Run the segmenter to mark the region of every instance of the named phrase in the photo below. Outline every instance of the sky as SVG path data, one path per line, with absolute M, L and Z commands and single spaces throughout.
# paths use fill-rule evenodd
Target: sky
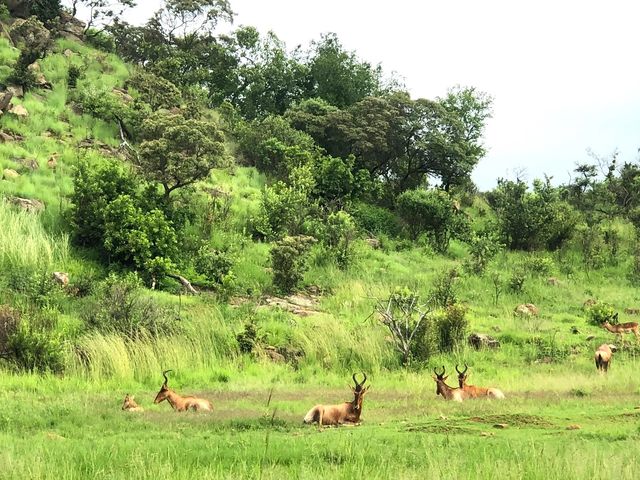
M 516 174 L 530 181 L 546 174 L 553 177 L 553 184 L 566 183 L 577 162 L 592 162 L 589 150 L 601 157 L 610 157 L 617 150 L 619 162 L 636 161 L 640 158 L 640 63 L 638 59 L 638 19 L 640 15 L 640 2 L 616 0 L 601 1 L 547 0 L 436 0 L 229 0 L 236 15 L 233 27 L 250 24 L 263 33 L 271 30 L 292 49 L 299 45 L 306 46 L 324 33 L 335 32 L 345 48 L 372 64 L 381 64 L 385 72 L 396 72 L 414 98 L 442 98 L 453 85 L 472 86 L 491 95 L 494 99 L 492 119 L 487 120 L 484 143 L 488 151 L 471 176 L 481 190 L 493 189 L 498 178 L 516 179 Z M 140 24 L 161 4 L 160 0 L 138 0 L 138 7 L 125 14 L 125 20 Z

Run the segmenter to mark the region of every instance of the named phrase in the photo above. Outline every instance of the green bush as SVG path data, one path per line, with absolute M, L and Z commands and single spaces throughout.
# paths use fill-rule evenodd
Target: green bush
M 328 255 L 335 260 L 339 268 L 344 269 L 348 268 L 353 262 L 355 257 L 355 252 L 353 247 L 353 243 L 356 238 L 357 233 L 355 223 L 350 215 L 342 210 L 329 215 L 326 220 L 325 233 L 323 239 Z
M 75 89 L 77 85 L 78 80 L 82 76 L 83 70 L 82 68 L 76 65 L 71 64 L 69 67 L 67 77 L 67 86 L 71 89 Z
M 523 267 L 531 276 L 540 276 L 544 277 L 550 275 L 553 271 L 555 267 L 555 264 L 552 258 L 546 255 L 531 255 L 526 258 L 524 262 Z
M 194 266 L 197 273 L 203 276 L 214 285 L 222 285 L 230 281 L 233 276 L 232 270 L 233 264 L 233 260 L 227 251 L 216 250 L 207 246 L 202 246 L 197 253 L 194 262 Z
M 440 352 L 450 352 L 464 343 L 468 326 L 468 320 L 466 319 L 467 307 L 461 304 L 453 303 L 446 307 L 442 315 L 438 317 L 435 323 L 438 341 L 438 348 Z
M 393 237 L 399 236 L 401 232 L 401 228 L 398 217 L 392 212 L 386 208 L 371 204 L 360 202 L 354 204 L 349 208 L 349 212 L 360 229 L 369 234 L 377 235 L 384 234 Z
M 302 280 L 305 273 L 308 267 L 308 255 L 310 247 L 316 241 L 313 237 L 305 236 L 287 236 L 277 242 L 271 249 L 271 255 L 273 274 L 273 283 L 276 288 L 283 293 L 291 293 L 298 285 Z
M 131 273 L 121 277 L 115 274 L 111 274 L 96 286 L 94 293 L 87 299 L 81 316 L 87 326 L 108 333 L 116 332 L 134 340 L 145 333 L 155 336 L 175 332 L 178 328 L 175 317 L 170 310 L 162 307 L 150 297 L 145 294 L 141 280 L 137 274 Z
M 505 246 L 499 242 L 498 236 L 493 232 L 483 232 L 478 234 L 472 234 L 470 241 L 470 257 L 465 263 L 465 269 L 470 272 L 479 275 L 483 273 L 489 263 L 498 253 Z
M 614 314 L 614 310 L 613 306 L 607 303 L 603 302 L 598 302 L 588 308 L 587 313 L 588 319 L 588 323 L 597 326 L 601 326 L 604 321 L 608 320 L 612 323 L 617 323 L 613 318 Z
M 455 287 L 455 283 L 459 275 L 457 270 L 455 268 L 441 272 L 435 279 L 431 293 L 431 301 L 435 307 L 446 308 L 449 306 L 457 303 L 457 293 Z
M 60 0 L 30 0 L 30 14 L 36 16 L 39 20 L 45 24 L 47 24 L 60 15 L 61 11 L 61 4 Z

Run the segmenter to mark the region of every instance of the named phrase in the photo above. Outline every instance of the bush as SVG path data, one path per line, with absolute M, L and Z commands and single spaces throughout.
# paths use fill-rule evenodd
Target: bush
M 145 295 L 140 278 L 133 272 L 122 277 L 111 274 L 95 288 L 95 293 L 89 297 L 81 316 L 88 327 L 104 332 L 111 333 L 116 332 L 124 335 L 128 338 L 134 339 L 145 333 L 155 336 L 175 332 L 177 328 L 174 315 L 151 298 Z
M 544 255 L 531 255 L 526 258 L 523 267 L 531 276 L 546 276 L 550 275 L 553 271 L 555 267 L 553 259 L 548 256 Z
M 259 340 L 257 330 L 257 326 L 253 318 L 245 323 L 243 331 L 236 335 L 236 339 L 238 343 L 238 347 L 241 353 L 252 353 L 252 352 Z
M 587 270 L 598 269 L 604 266 L 605 262 L 605 251 L 606 253 L 604 238 L 600 229 L 596 224 L 595 226 L 585 227 L 579 229 L 576 237 L 581 251 L 584 265 Z
M 271 250 L 271 254 L 273 274 L 273 283 L 276 288 L 283 293 L 291 293 L 302 280 L 305 273 L 308 267 L 308 253 L 311 246 L 315 241 L 314 237 L 302 236 L 286 236 L 275 244 Z
M 588 319 L 588 323 L 597 326 L 601 326 L 604 321 L 608 320 L 612 323 L 617 323 L 613 320 L 614 310 L 613 306 L 607 303 L 602 302 L 598 302 L 590 307 L 587 311 Z
M 42 308 L 56 307 L 61 303 L 64 293 L 58 284 L 52 278 L 51 272 L 43 271 L 33 271 L 23 268 L 10 271 L 8 277 L 8 286 L 14 291 L 23 295 L 29 307 Z
M 511 275 L 508 281 L 508 286 L 510 291 L 514 293 L 521 293 L 524 289 L 525 282 L 527 277 L 524 270 L 515 270 Z
M 355 224 L 351 216 L 342 210 L 329 215 L 326 221 L 324 240 L 328 253 L 336 262 L 339 268 L 346 269 L 354 260 L 355 253 L 353 247 L 353 242 L 356 237 L 356 229 Z
M 484 272 L 488 264 L 504 246 L 499 240 L 496 234 L 492 232 L 485 232 L 478 234 L 472 234 L 470 242 L 470 257 L 465 264 L 465 269 L 470 272 L 479 275 Z
M 228 252 L 214 249 L 207 246 L 202 246 L 197 253 L 194 262 L 194 266 L 197 273 L 204 276 L 208 281 L 215 285 L 221 285 L 229 281 L 233 276 L 231 269 L 233 265 L 233 261 Z
M 60 0 L 30 0 L 30 14 L 36 16 L 39 20 L 45 24 L 47 24 L 60 15 L 61 11 L 61 4 Z
M 384 234 L 392 237 L 396 237 L 400 235 L 401 229 L 398 217 L 392 212 L 386 208 L 362 202 L 354 204 L 349 210 L 350 215 L 351 214 L 359 228 L 369 234 L 377 235 Z
M 457 270 L 455 268 L 443 272 L 435 279 L 432 291 L 431 292 L 431 299 L 434 306 L 442 308 L 446 308 L 449 306 L 457 303 L 457 294 L 454 286 L 455 282 L 459 275 Z
M 78 79 L 80 78 L 83 72 L 82 68 L 76 65 L 71 64 L 69 67 L 67 75 L 67 86 L 71 89 L 76 89 Z
M 438 344 L 438 349 L 442 352 L 451 352 L 458 346 L 464 343 L 468 326 L 468 320 L 466 319 L 467 307 L 460 304 L 450 304 L 445 309 L 443 315 L 438 318 L 435 323 L 437 332 Z
M 18 369 L 30 371 L 45 372 L 50 371 L 56 373 L 62 372 L 64 368 L 64 343 L 60 335 L 54 332 L 32 325 L 28 318 L 23 318 L 16 331 L 10 338 L 7 347 L 8 356 Z

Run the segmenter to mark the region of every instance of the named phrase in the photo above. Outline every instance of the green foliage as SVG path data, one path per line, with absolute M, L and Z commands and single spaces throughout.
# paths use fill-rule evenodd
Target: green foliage
M 82 68 L 77 65 L 71 64 L 69 67 L 67 77 L 67 86 L 71 89 L 76 88 L 78 80 L 81 78 L 83 72 Z
M 635 286 L 640 285 L 640 239 L 636 239 L 633 249 L 631 269 L 628 274 L 628 278 L 631 284 Z
M 155 209 L 144 212 L 130 195 L 121 195 L 107 206 L 104 213 L 104 239 L 103 243 L 106 250 L 113 258 L 124 264 L 133 266 L 149 273 L 152 278 L 161 278 L 172 270 L 174 266 L 171 259 L 177 257 L 177 238 L 175 230 L 162 211 Z
M 508 286 L 510 291 L 514 293 L 520 293 L 524 291 L 524 287 L 527 277 L 526 271 L 523 269 L 515 269 L 511 274 L 508 280 Z
M 286 236 L 275 243 L 271 250 L 271 257 L 273 273 L 273 284 L 277 289 L 283 293 L 291 293 L 299 284 L 303 280 L 304 274 L 308 268 L 308 255 L 310 247 L 316 241 L 313 237 L 297 235 L 299 236 Z
M 599 269 L 605 265 L 605 245 L 603 236 L 599 226 L 594 225 L 592 226 L 585 226 L 578 229 L 576 234 L 576 238 L 582 254 L 583 263 L 587 270 Z
M 478 275 L 484 273 L 488 264 L 504 247 L 500 242 L 496 234 L 492 231 L 488 231 L 477 234 L 472 234 L 470 241 L 470 257 L 465 263 L 465 267 L 468 271 Z
M 46 25 L 57 17 L 58 17 L 61 11 L 61 4 L 60 0 L 30 0 L 30 13 L 35 16 Z
M 136 339 L 147 334 L 155 336 L 175 332 L 179 329 L 175 319 L 169 310 L 161 306 L 144 291 L 140 278 L 134 272 L 121 276 L 111 274 L 96 286 L 93 293 L 86 301 L 82 317 L 87 326 L 106 333 L 116 332 L 125 336 L 130 339 Z
M 468 327 L 468 320 L 466 319 L 467 307 L 461 304 L 455 303 L 451 303 L 446 306 L 442 314 L 438 316 L 435 321 L 435 328 L 437 332 L 438 348 L 440 352 L 450 352 L 464 344 Z
M 28 68 L 34 63 L 45 56 L 47 50 L 50 45 L 50 34 L 41 21 L 34 16 L 24 20 L 18 20 L 12 26 L 9 32 L 10 37 L 20 52 L 19 56 L 13 70 L 7 79 L 8 83 L 22 86 L 25 91 L 34 88 L 36 84 L 36 75 L 33 69 Z
M 590 324 L 597 326 L 601 326 L 603 322 L 607 320 L 611 323 L 618 323 L 613 319 L 615 310 L 611 304 L 604 302 L 598 302 L 589 307 L 587 311 L 587 319 Z
M 255 319 L 251 318 L 244 325 L 243 331 L 237 334 L 236 338 L 240 352 L 249 354 L 252 353 L 255 347 L 259 340 L 256 322 L 255 323 Z
M 530 250 L 543 248 L 552 249 L 560 248 L 571 236 L 578 221 L 578 216 L 569 204 L 561 200 L 559 191 L 551 186 L 548 178 L 545 183 L 538 180 L 534 181 L 534 187 L 533 192 L 527 192 L 527 185 L 522 181 L 513 182 L 500 179 L 497 188 L 488 195 L 489 202 L 496 212 L 499 228 L 504 241 L 510 249 Z
M 141 96 L 142 100 L 150 106 L 153 111 L 163 108 L 168 109 L 179 107 L 182 99 L 180 91 L 174 84 L 167 80 L 142 69 L 137 69 L 128 79 L 125 84 L 125 88 L 129 89 L 133 89 Z
M 328 255 L 335 260 L 340 269 L 347 269 L 353 263 L 355 254 L 353 244 L 357 234 L 357 229 L 352 217 L 347 212 L 339 211 L 330 214 L 326 220 L 326 225 L 323 239 Z
M 414 240 L 422 233 L 428 233 L 434 247 L 439 252 L 446 252 L 451 238 L 464 232 L 465 223 L 454 210 L 453 203 L 448 193 L 441 190 L 420 190 L 405 191 L 397 199 L 397 212 L 406 224 L 406 228 Z
M 458 295 L 456 291 L 455 284 L 459 275 L 457 269 L 453 268 L 442 272 L 437 276 L 433 283 L 433 287 L 431 293 L 431 301 L 435 307 L 445 308 L 458 302 Z
M 207 177 L 212 168 L 222 166 L 225 161 L 224 135 L 216 123 L 204 120 L 189 119 L 179 114 L 153 113 L 142 122 L 140 136 L 142 141 L 139 147 L 137 165 L 145 177 L 162 185 L 167 201 L 172 191 L 192 184 Z
M 551 274 L 555 267 L 553 259 L 547 255 L 528 255 L 523 264 L 524 271 L 533 277 L 538 276 L 545 277 Z
M 228 284 L 234 277 L 232 270 L 233 264 L 233 260 L 227 251 L 217 250 L 207 246 L 202 246 L 198 251 L 194 260 L 194 266 L 197 273 L 204 276 L 211 284 L 218 285 Z
M 10 13 L 7 6 L 3 3 L 4 4 L 0 4 L 0 21 L 5 21 L 9 19 L 10 17 Z
M 383 207 L 363 202 L 352 203 L 348 210 L 349 212 L 360 229 L 370 234 L 384 234 L 393 237 L 399 236 L 401 232 L 401 225 L 396 215 L 388 209 Z

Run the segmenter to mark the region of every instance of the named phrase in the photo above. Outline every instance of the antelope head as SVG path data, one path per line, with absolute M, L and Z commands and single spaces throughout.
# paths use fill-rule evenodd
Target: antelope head
M 468 367 L 466 363 L 465 362 L 465 367 L 463 371 L 460 371 L 457 364 L 455 367 L 458 374 L 458 378 L 459 386 L 461 389 L 463 387 L 466 381 L 467 377 L 466 373 L 468 369 Z
M 442 373 L 438 373 L 435 366 L 433 370 L 436 376 L 432 376 L 437 385 L 436 392 L 437 395 L 441 395 L 446 398 L 444 392 L 443 386 L 448 376 L 449 375 L 445 376 L 445 368 L 443 364 L 442 369 Z
M 160 390 L 156 396 L 154 400 L 154 404 L 160 403 L 168 397 L 170 390 L 168 386 L 168 382 L 167 373 L 173 371 L 171 370 L 167 370 L 162 372 L 162 374 L 164 378 L 164 382 L 162 385 Z
M 134 399 L 134 395 L 126 394 L 122 407 L 122 410 L 127 410 L 131 408 L 134 408 L 138 407 L 138 406 Z
M 362 372 L 363 378 L 362 382 L 358 382 L 356 378 L 356 373 L 354 373 L 352 377 L 355 385 L 355 387 L 351 387 L 354 394 L 354 399 L 353 403 L 354 407 L 354 410 L 359 411 L 362 407 L 362 402 L 365 395 L 371 386 L 363 387 L 367 379 L 366 373 Z

